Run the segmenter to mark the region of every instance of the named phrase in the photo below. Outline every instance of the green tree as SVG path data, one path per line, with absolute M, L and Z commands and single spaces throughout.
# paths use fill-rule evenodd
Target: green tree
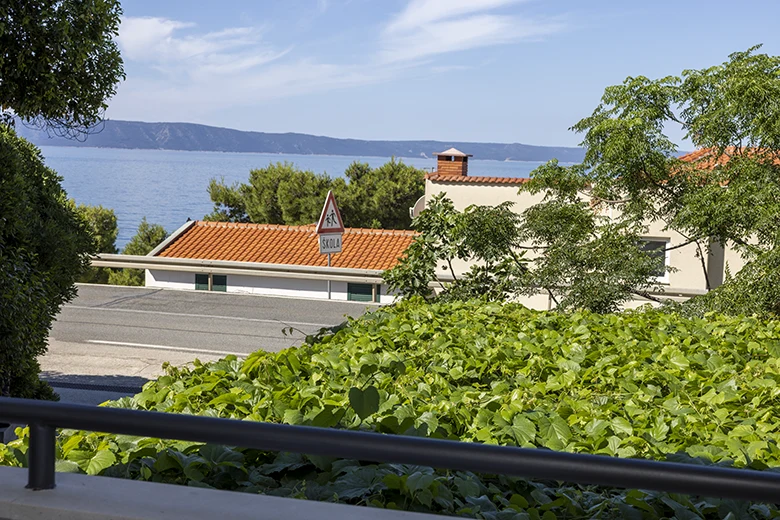
M 162 226 L 158 224 L 149 224 L 144 216 L 138 228 L 136 235 L 134 235 L 124 248 L 121 254 L 132 255 L 146 255 L 167 238 L 168 234 Z M 143 286 L 145 282 L 144 277 L 144 271 L 140 269 L 131 269 L 112 270 L 109 275 L 108 283 L 115 285 Z
M 660 261 L 639 247 L 640 229 L 612 223 L 596 214 L 583 202 L 565 204 L 552 200 L 532 207 L 520 214 L 513 212 L 511 201 L 493 207 L 471 205 L 461 214 L 442 193 L 427 201 L 426 208 L 413 222 L 415 229 L 420 232 L 408 249 L 404 258 L 384 275 L 386 282 L 404 297 L 422 296 L 432 298 L 430 286 L 439 281 L 437 298 L 446 300 L 480 298 L 491 300 L 505 300 L 522 295 L 531 296 L 543 291 L 548 294 L 558 310 L 583 308 L 602 313 L 614 312 L 635 294 L 650 298 L 649 289 L 657 286 L 654 275 Z M 455 260 L 468 261 L 472 266 L 459 277 L 452 265 Z M 529 249 L 535 253 L 528 259 L 525 254 Z M 443 266 L 437 274 L 437 266 Z
M 282 213 L 284 224 L 293 225 L 304 225 L 316 223 L 320 216 L 324 202 L 331 185 L 331 179 L 325 174 L 316 174 L 307 170 L 296 175 L 285 178 L 278 184 L 277 195 L 277 200 Z
M 43 0 L 39 1 L 7 0 L 0 3 L 0 272 L 4 281 L 0 286 L 0 395 L 42 398 L 57 398 L 50 387 L 38 379 L 39 366 L 35 358 L 45 352 L 51 323 L 62 305 L 76 296 L 74 282 L 88 265 L 88 255 L 96 250 L 84 223 L 69 205 L 58 176 L 44 165 L 39 151 L 12 131 L 14 117 L 64 135 L 77 135 L 87 131 L 99 121 L 107 99 L 113 95 L 118 81 L 124 77 L 122 62 L 113 38 L 117 35 L 121 11 L 118 2 L 109 0 Z
M 296 176 L 302 173 L 291 163 L 286 162 L 272 164 L 265 168 L 250 171 L 249 185 L 240 185 L 239 192 L 243 198 L 249 220 L 256 223 L 281 224 L 285 223 L 281 206 L 278 199 L 279 186 L 283 180 Z
M 438 285 L 436 298 L 448 300 L 482 297 L 492 300 L 503 300 L 516 293 L 524 285 L 528 270 L 523 254 L 515 251 L 519 244 L 520 235 L 519 216 L 511 210 L 512 203 L 505 203 L 496 207 L 480 206 L 471 206 L 464 212 L 458 212 L 451 201 L 442 193 L 429 199 L 425 209 L 413 221 L 413 226 L 419 233 L 407 249 L 404 258 L 391 269 L 384 273 L 384 278 L 392 290 L 396 291 L 406 298 L 421 296 L 428 299 L 435 298 L 431 285 Z M 458 277 L 452 263 L 457 260 L 471 261 L 474 265 L 463 275 Z
M 125 77 L 121 57 L 114 39 L 118 33 L 121 11 L 119 2 L 115 0 L 3 0 L 0 4 L 0 111 L 6 123 L 12 121 L 13 115 L 38 126 L 66 135 L 77 135 L 87 131 L 98 123 L 106 106 L 106 100 L 115 94 L 117 83 Z
M 118 232 L 117 219 L 113 210 L 102 206 L 92 206 L 84 204 L 77 204 L 71 199 L 70 204 L 85 224 L 94 241 L 96 253 L 117 254 L 116 240 Z M 109 280 L 109 268 L 91 267 L 79 278 L 79 282 L 105 284 Z
M 664 298 L 653 295 L 663 291 L 655 276 L 659 268 L 663 270 L 662 260 L 641 249 L 641 238 L 646 229 L 643 221 L 631 219 L 614 219 L 603 214 L 591 202 L 566 175 L 582 171 L 575 167 L 566 173 L 554 160 L 532 173 L 532 181 L 520 189 L 536 193 L 545 191 L 544 201 L 524 211 L 521 219 L 522 241 L 533 256 L 527 285 L 522 292 L 530 296 L 536 288 L 544 288 L 557 308 L 564 310 L 582 308 L 601 313 L 614 312 L 635 296 L 658 302 L 665 302 Z M 541 181 L 548 175 L 558 180 L 553 188 Z
M 345 176 L 348 181 L 340 202 L 345 223 L 348 227 L 364 227 L 394 229 L 409 229 L 411 225 L 411 217 L 408 211 L 424 193 L 424 172 L 393 158 L 382 166 L 372 169 L 368 164 L 355 162 L 351 164 L 345 172 Z
M 738 251 L 746 262 L 745 267 L 713 291 L 674 308 L 697 314 L 713 311 L 734 314 L 778 314 L 780 310 L 780 285 L 777 281 L 780 252 L 780 93 L 780 58 L 757 53 L 758 47 L 735 53 L 721 65 L 654 80 L 643 77 L 629 77 L 620 85 L 608 87 L 595 111 L 572 127 L 584 135 L 585 158 L 583 163 L 564 167 L 554 160 L 534 171 L 522 190 L 545 194 L 542 202 L 524 211 L 519 222 L 521 249 L 530 250 L 527 272 L 510 280 L 519 295 L 545 289 L 560 309 L 586 308 L 599 312 L 611 312 L 636 295 L 668 304 L 654 278 L 661 261 L 637 247 L 650 222 L 683 236 L 683 242 L 669 247 L 691 246 L 696 250 L 708 288 L 713 286 L 706 259 L 714 243 Z M 701 152 L 696 159 L 681 160 L 667 132 L 676 125 Z M 506 281 L 506 277 L 492 280 L 483 277 L 483 293 Z M 424 257 L 419 246 L 409 251 L 407 263 Z M 488 226 L 474 229 L 491 237 Z M 436 243 L 428 231 L 422 236 Z
M 93 252 L 94 245 L 85 224 L 69 204 L 56 173 L 44 165 L 39 151 L 28 142 L 18 137 L 11 128 L 0 124 L 0 274 L 2 278 L 0 285 L 0 395 L 18 397 L 51 399 L 56 397 L 49 386 L 38 379 L 39 367 L 36 358 L 46 352 L 49 329 L 61 306 L 75 296 L 74 280 L 88 267 L 88 254 Z
M 332 190 L 336 197 L 346 226 L 397 229 L 408 229 L 411 224 L 409 209 L 424 192 L 424 172 L 393 159 L 375 170 L 365 163 L 352 163 L 345 172 L 345 178 L 332 178 L 326 175 L 297 169 L 292 163 L 276 163 L 260 169 L 251 170 L 248 184 L 226 185 L 224 181 L 211 180 L 208 190 L 215 210 L 204 218 L 208 220 L 296 225 L 312 224 L 318 220 L 327 191 Z
M 583 164 L 567 167 L 551 164 L 535 172 L 528 189 L 547 191 L 552 199 L 571 204 L 573 194 L 582 193 L 598 208 L 615 210 L 617 224 L 632 229 L 654 221 L 662 222 L 666 229 L 678 232 L 698 250 L 705 279 L 710 280 L 705 260 L 712 243 L 738 250 L 748 266 L 707 296 L 691 300 L 690 308 L 702 312 L 709 309 L 733 313 L 777 313 L 780 290 L 773 277 L 759 274 L 771 273 L 780 239 L 780 162 L 780 58 L 757 53 L 758 47 L 734 53 L 721 65 L 654 80 L 643 77 L 629 77 L 620 85 L 608 87 L 593 114 L 574 125 L 573 130 L 583 133 L 587 152 Z M 682 161 L 676 157 L 678 149 L 666 133 L 673 128 L 680 128 L 695 147 L 705 150 L 701 161 Z M 762 296 L 749 302 L 748 293 Z
M 211 179 L 209 184 L 208 191 L 210 198 L 214 204 L 214 211 L 204 217 L 204 220 L 211 221 L 238 222 L 249 222 L 244 199 L 241 193 L 239 183 L 235 183 L 231 186 L 227 186 L 223 178 L 220 182 L 215 179 Z

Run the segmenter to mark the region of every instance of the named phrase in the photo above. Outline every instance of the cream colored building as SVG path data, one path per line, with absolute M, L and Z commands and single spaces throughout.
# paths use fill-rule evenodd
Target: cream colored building
M 426 176 L 425 194 L 412 210 L 415 215 L 425 207 L 425 202 L 440 193 L 445 193 L 457 210 L 462 211 L 472 205 L 494 206 L 507 201 L 513 201 L 513 211 L 520 213 L 543 200 L 543 194 L 531 194 L 519 189 L 528 179 L 469 175 L 468 160 L 471 156 L 452 148 L 437 155 L 437 171 Z M 672 268 L 658 279 L 664 291 L 660 296 L 683 300 L 708 291 L 707 278 L 711 289 L 723 283 L 725 262 L 728 261 L 732 274 L 742 267 L 742 260 L 735 251 L 725 251 L 716 243 L 710 245 L 709 253 L 704 251 L 704 260 L 698 253 L 694 243 L 665 252 L 665 267 Z M 647 232 L 644 238 L 650 248 L 668 249 L 688 241 L 678 233 L 664 229 L 664 222 L 652 222 L 647 224 Z M 539 295 L 522 301 L 533 308 L 552 308 L 552 303 L 547 295 Z M 453 264 L 456 276 L 466 272 L 470 265 L 466 262 L 460 261 Z M 626 306 L 633 307 L 649 302 L 639 298 Z M 708 275 L 704 275 L 702 260 L 706 267 Z M 446 276 L 446 270 L 440 273 Z

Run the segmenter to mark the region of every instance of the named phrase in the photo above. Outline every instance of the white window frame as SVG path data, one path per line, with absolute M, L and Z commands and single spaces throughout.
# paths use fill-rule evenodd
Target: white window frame
M 640 239 L 642 243 L 664 243 L 664 275 L 660 276 L 654 277 L 655 281 L 662 284 L 669 285 L 669 273 L 668 269 L 671 265 L 671 252 L 670 247 L 671 241 L 669 238 L 657 237 L 643 237 Z

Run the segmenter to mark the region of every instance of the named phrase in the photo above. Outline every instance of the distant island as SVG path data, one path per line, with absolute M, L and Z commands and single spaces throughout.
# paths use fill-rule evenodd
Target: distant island
M 580 162 L 585 154 L 582 148 L 537 146 L 521 144 L 427 141 L 377 141 L 335 138 L 296 133 L 271 133 L 237 130 L 190 123 L 155 123 L 115 120 L 106 120 L 100 131 L 80 140 L 74 140 L 57 137 L 50 137 L 45 133 L 17 123 L 17 131 L 36 145 L 198 151 L 324 155 L 396 157 L 429 157 L 452 146 L 483 160 L 545 161 L 556 158 L 562 162 Z

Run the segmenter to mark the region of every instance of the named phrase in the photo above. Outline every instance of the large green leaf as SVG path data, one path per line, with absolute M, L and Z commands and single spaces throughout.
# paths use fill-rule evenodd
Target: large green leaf
M 363 390 L 356 387 L 349 388 L 349 399 L 350 405 L 358 416 L 363 420 L 375 413 L 379 410 L 379 405 L 380 397 L 377 388 L 373 386 L 369 386 Z

